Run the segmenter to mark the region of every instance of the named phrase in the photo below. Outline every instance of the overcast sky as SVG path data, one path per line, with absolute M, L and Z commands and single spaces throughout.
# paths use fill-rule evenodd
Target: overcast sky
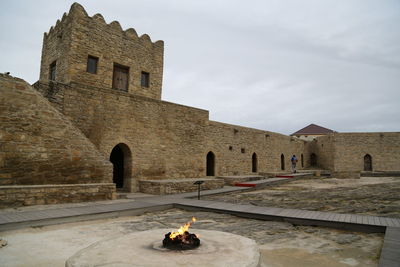
M 123 0 L 80 1 L 90 16 L 100 12 L 108 23 L 117 20 L 124 29 L 135 28 L 139 35 L 148 33 L 153 41 L 164 40 L 165 44 L 164 59 L 163 100 L 209 110 L 212 120 L 282 133 L 290 134 L 312 123 L 341 132 L 361 132 L 400 131 L 400 0 L 248 0 L 161 0 L 123 1 Z M 33 83 L 38 81 L 43 33 L 49 30 L 74 1 L 60 0 L 0 0 L 0 72 L 10 71 L 12 75 Z

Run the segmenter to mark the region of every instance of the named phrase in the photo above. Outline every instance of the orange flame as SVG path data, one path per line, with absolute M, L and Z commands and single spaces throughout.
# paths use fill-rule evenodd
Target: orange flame
M 188 232 L 188 230 L 192 223 L 196 222 L 196 218 L 194 217 L 192 217 L 192 220 L 188 222 L 183 226 L 181 226 L 177 232 L 172 232 L 169 237 L 171 238 L 169 239 L 176 239 L 174 238 L 180 235 L 183 235 L 187 230 Z

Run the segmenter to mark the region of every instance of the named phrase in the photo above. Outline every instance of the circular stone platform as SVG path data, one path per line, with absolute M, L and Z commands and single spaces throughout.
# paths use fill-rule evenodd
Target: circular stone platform
M 170 232 L 172 229 L 158 229 L 148 231 L 136 232 L 118 237 L 97 242 L 84 249 L 80 250 L 66 261 L 65 267 L 90 266 L 113 266 L 117 267 L 128 266 L 161 266 L 165 267 L 170 266 L 227 266 L 231 267 L 235 266 L 246 267 L 258 266 L 260 256 L 258 247 L 254 240 L 237 235 L 218 231 L 202 230 L 192 229 L 192 233 L 198 234 L 202 244 L 197 249 L 182 251 L 174 251 L 166 249 L 162 247 L 162 241 L 166 233 Z

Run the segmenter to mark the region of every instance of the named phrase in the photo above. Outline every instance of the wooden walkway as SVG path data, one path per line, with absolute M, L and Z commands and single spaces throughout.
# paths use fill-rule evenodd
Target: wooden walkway
M 361 232 L 378 232 L 385 233 L 384 244 L 381 253 L 381 257 L 379 263 L 379 267 L 400 267 L 400 219 L 384 217 L 350 214 L 344 214 L 329 212 L 325 212 L 269 207 L 264 207 L 249 205 L 240 205 L 230 203 L 190 199 L 197 196 L 196 192 L 183 194 L 164 196 L 145 197 L 119 202 L 103 204 L 96 203 L 91 205 L 77 206 L 30 211 L 16 211 L 0 212 L 0 231 L 29 227 L 80 221 L 94 219 L 106 218 L 131 215 L 137 215 L 152 211 L 157 211 L 169 209 L 174 207 L 189 210 L 199 210 L 230 214 L 243 217 L 265 220 L 283 221 L 298 225 L 303 225 L 322 226 Z M 223 193 L 247 190 L 249 188 L 231 187 L 223 187 L 225 188 L 202 192 L 202 195 Z

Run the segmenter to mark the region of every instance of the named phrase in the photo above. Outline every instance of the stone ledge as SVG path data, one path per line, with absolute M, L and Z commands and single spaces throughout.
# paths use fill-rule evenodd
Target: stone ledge
M 111 200 L 116 198 L 116 191 L 115 184 L 111 183 L 97 183 L 95 184 L 64 184 L 42 185 L 26 185 L 4 186 L 0 186 L 0 208 L 4 208 L 24 206 L 49 204 L 72 203 L 102 200 Z
M 198 190 L 198 186 L 193 183 L 200 180 L 205 182 L 201 186 L 201 190 L 208 190 L 222 188 L 224 185 L 224 179 L 202 178 L 185 178 L 183 179 L 177 179 L 155 180 L 143 180 L 139 181 L 140 192 L 144 193 L 160 195 L 167 194 L 175 194 L 180 193 L 193 192 Z

